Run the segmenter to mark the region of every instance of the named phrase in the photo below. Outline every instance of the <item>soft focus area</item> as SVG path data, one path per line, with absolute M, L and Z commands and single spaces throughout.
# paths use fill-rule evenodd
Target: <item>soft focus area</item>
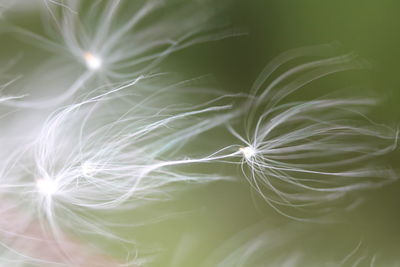
M 330 1 L 304 0 L 184 0 L 32 1 L 0 0 L 0 266 L 64 266 L 237 267 L 278 266 L 293 267 L 350 266 L 400 266 L 400 151 L 398 142 L 400 122 L 400 35 L 398 31 L 400 2 L 364 0 Z

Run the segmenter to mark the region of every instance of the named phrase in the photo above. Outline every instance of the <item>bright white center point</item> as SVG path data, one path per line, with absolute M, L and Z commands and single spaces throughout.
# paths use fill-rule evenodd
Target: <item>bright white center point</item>
M 102 62 L 101 58 L 89 52 L 85 52 L 83 56 L 86 63 L 86 65 L 89 69 L 93 70 L 97 70 L 98 69 L 102 66 Z
M 88 177 L 92 176 L 96 171 L 96 167 L 91 164 L 87 162 L 85 162 L 85 163 L 81 165 L 81 169 L 83 176 Z
M 50 196 L 54 194 L 58 191 L 58 188 L 56 182 L 50 179 L 38 179 L 36 182 L 36 186 L 39 193 L 46 196 Z
M 255 157 L 256 152 L 252 147 L 248 146 L 247 147 L 243 147 L 239 148 L 239 150 L 243 155 L 246 159 L 251 159 L 254 155 Z

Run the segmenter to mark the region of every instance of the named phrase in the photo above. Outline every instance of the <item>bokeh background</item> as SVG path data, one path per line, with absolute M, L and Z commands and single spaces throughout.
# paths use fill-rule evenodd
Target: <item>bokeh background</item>
M 317 266 L 328 261 L 342 260 L 361 243 L 356 255 L 367 258 L 357 266 L 367 266 L 373 256 L 377 254 L 378 266 L 397 266 L 400 261 L 400 183 L 372 191 L 361 192 L 362 202 L 357 208 L 335 215 L 335 223 L 323 225 L 295 222 L 279 215 L 253 192 L 238 169 L 224 170 L 238 177 L 238 182 L 217 182 L 202 186 L 183 185 L 182 193 L 175 193 L 170 201 L 153 202 L 139 210 L 124 215 L 128 221 L 139 225 L 123 234 L 137 241 L 137 246 L 144 254 L 157 255 L 148 266 L 213 266 L 232 251 L 241 259 L 240 251 L 234 251 L 253 237 L 262 236 L 266 245 L 261 247 L 258 264 L 243 266 L 274 266 L 273 261 L 282 257 L 289 257 L 292 252 L 307 255 L 307 266 Z M 370 63 L 371 69 L 345 73 L 316 83 L 314 90 L 310 90 L 308 97 L 313 98 L 315 92 L 321 89 L 325 93 L 346 88 L 360 95 L 376 95 L 382 99 L 382 105 L 374 110 L 372 118 L 395 127 L 400 124 L 400 20 L 399 16 L 400 2 L 387 0 L 341 0 L 331 1 L 309 0 L 231 0 L 221 16 L 225 16 L 235 28 L 248 33 L 242 36 L 193 46 L 174 54 L 161 64 L 160 69 L 178 73 L 188 79 L 208 74 L 213 77 L 213 85 L 228 92 L 247 92 L 264 65 L 281 53 L 293 48 L 317 44 L 334 43 L 338 48 L 338 53 L 354 52 Z M 3 62 L 12 55 L 23 52 L 24 64 L 19 64 L 20 71 L 26 73 L 33 72 L 40 61 L 47 57 L 46 53 L 5 33 L 0 38 L 0 58 Z M 23 1 L 4 0 L 0 4 L 11 6 L 12 19 L 39 31 L 42 26 L 37 6 Z M 385 158 L 387 164 L 399 170 L 400 164 L 400 153 L 395 151 Z M 106 248 L 118 255 L 123 255 L 121 248 Z M 210 142 L 218 143 L 218 138 L 209 137 Z M 232 250 L 220 248 L 228 243 Z M 233 166 L 223 167 L 214 167 L 216 171 Z M 234 240 L 229 239 L 239 234 L 241 238 Z M 264 231 L 272 231 L 264 236 Z

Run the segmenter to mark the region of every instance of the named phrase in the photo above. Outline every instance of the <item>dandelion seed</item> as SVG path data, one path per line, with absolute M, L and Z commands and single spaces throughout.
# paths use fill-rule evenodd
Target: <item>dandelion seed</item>
M 149 24 L 141 23 L 162 8 L 161 2 L 152 0 L 139 3 L 128 1 L 100 1 L 88 4 L 91 8 L 87 9 L 82 1 L 65 1 L 61 3 L 46 0 L 45 3 L 48 10 L 46 14 L 61 38 L 50 39 L 14 25 L 10 27 L 10 31 L 29 38 L 29 43 L 37 43 L 39 47 L 57 53 L 59 57 L 69 56 L 64 52 L 67 51 L 80 62 L 84 63 L 90 71 L 96 70 L 96 74 L 105 79 L 129 79 L 147 72 L 153 68 L 169 55 L 186 47 L 199 43 L 222 39 L 243 34 L 241 32 L 229 29 L 224 24 L 210 29 L 208 22 L 219 19 L 218 13 L 207 8 L 207 0 L 196 3 L 175 6 L 174 13 L 169 12 L 170 16 L 163 16 Z M 185 23 L 178 23 L 174 17 L 179 14 L 185 14 Z M 107 58 L 107 65 L 103 60 Z
M 23 37 L 27 37 L 29 44 L 36 44 L 41 48 L 56 54 L 60 65 L 66 66 L 78 63 L 85 65 L 86 71 L 73 67 L 81 72 L 74 73 L 75 81 L 71 86 L 65 89 L 58 97 L 37 103 L 26 102 L 21 101 L 19 107 L 47 108 L 63 103 L 72 97 L 88 83 L 92 82 L 97 86 L 99 81 L 116 82 L 129 80 L 152 71 L 160 62 L 173 53 L 195 44 L 241 35 L 242 33 L 229 29 L 224 25 L 211 28 L 206 25 L 211 25 L 210 21 L 220 19 L 214 9 L 207 7 L 207 1 L 190 4 L 175 6 L 174 13 L 168 12 L 168 16 L 162 16 L 150 23 L 143 23 L 146 19 L 165 7 L 160 1 L 151 0 L 140 3 L 129 1 L 99 1 L 95 3 L 89 3 L 89 9 L 84 5 L 84 1 L 65 1 L 61 3 L 45 0 L 49 22 L 53 22 L 54 30 L 60 36 L 49 38 L 45 37 L 15 25 L 9 27 L 10 32 Z M 183 17 L 185 22 L 180 21 Z M 75 58 L 75 62 L 70 60 Z
M 353 55 L 348 55 L 319 59 L 292 68 L 272 79 L 273 74 L 286 63 L 304 56 L 314 56 L 318 58 L 327 47 L 304 48 L 291 51 L 279 57 L 266 67 L 252 88 L 253 97 L 243 107 L 246 138 L 229 126 L 229 131 L 245 145 L 238 150 L 244 158 L 244 174 L 258 193 L 278 212 L 288 217 L 295 218 L 280 209 L 295 208 L 299 211 L 319 212 L 317 206 L 327 202 L 341 199 L 343 195 L 354 191 L 379 187 L 392 183 L 398 179 L 390 167 L 380 166 L 377 161 L 381 156 L 391 152 L 395 147 L 398 133 L 396 129 L 373 122 L 364 114 L 364 110 L 376 104 L 376 100 L 351 98 L 347 99 L 338 98 L 295 101 L 287 101 L 287 97 L 316 80 L 340 72 L 364 67 Z
M 213 174 L 190 173 L 179 170 L 179 166 L 212 161 L 223 157 L 211 155 L 203 158 L 184 158 L 172 159 L 170 155 L 175 154 L 184 143 L 207 130 L 221 125 L 233 115 L 224 113 L 232 105 L 211 105 L 212 101 L 202 106 L 186 107 L 182 110 L 175 107 L 162 110 L 151 108 L 150 103 L 159 103 L 170 91 L 160 89 L 156 95 L 141 98 L 139 93 L 148 86 L 152 85 L 151 80 L 142 79 L 140 83 L 136 81 L 104 91 L 94 91 L 92 96 L 79 102 L 63 107 L 51 114 L 44 123 L 37 137 L 28 145 L 13 153 L 0 171 L 0 175 L 4 178 L 3 185 L 8 188 L 16 188 L 16 192 L 23 195 L 30 208 L 38 212 L 38 217 L 49 226 L 52 234 L 56 240 L 62 239 L 64 231 L 72 231 L 78 235 L 91 235 L 116 245 L 133 246 L 134 241 L 116 233 L 117 224 L 128 226 L 129 222 L 115 222 L 116 218 L 108 219 L 107 214 L 131 211 L 150 201 L 162 200 L 170 197 L 168 192 L 179 188 L 178 182 L 204 183 L 226 179 L 226 177 Z M 33 182 L 29 177 L 42 177 Z M 93 214 L 101 214 L 101 219 L 96 218 Z M 68 214 L 68 220 L 62 219 Z M 134 98 L 129 94 L 134 91 Z

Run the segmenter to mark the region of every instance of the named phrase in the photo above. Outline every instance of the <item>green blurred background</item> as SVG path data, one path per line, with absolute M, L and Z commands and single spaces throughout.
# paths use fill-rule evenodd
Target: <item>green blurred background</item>
M 209 74 L 213 75 L 217 86 L 231 92 L 247 92 L 264 65 L 281 53 L 290 49 L 310 45 L 333 43 L 339 44 L 341 52 L 354 52 L 371 63 L 372 69 L 365 71 L 359 71 L 341 75 L 332 83 L 328 80 L 328 90 L 340 89 L 342 85 L 357 85 L 373 91 L 383 99 L 383 105 L 375 110 L 374 118 L 393 126 L 400 125 L 400 16 L 400 2 L 392 0 L 338 0 L 332 1 L 310 0 L 236 0 L 230 3 L 224 14 L 231 22 L 233 27 L 245 31 L 246 35 L 194 46 L 174 54 L 162 64 L 160 68 L 179 73 L 188 78 Z M 278 246 L 275 250 L 264 248 L 266 261 L 270 258 L 289 255 L 292 250 L 306 253 L 310 259 L 306 266 L 316 266 L 329 260 L 342 259 L 362 241 L 361 254 L 372 255 L 377 254 L 381 263 L 375 266 L 398 266 L 389 264 L 400 260 L 400 188 L 399 183 L 378 190 L 363 192 L 364 202 L 356 210 L 340 215 L 336 224 L 316 225 L 299 223 L 293 230 L 293 222 L 279 215 L 253 193 L 244 179 L 240 182 L 218 182 L 203 186 L 181 186 L 183 192 L 174 194 L 174 200 L 161 203 L 152 203 L 140 210 L 125 215 L 128 221 L 148 221 L 143 225 L 123 233 L 137 240 L 139 249 L 158 256 L 146 266 L 199 266 L 228 239 L 245 229 L 261 222 L 263 226 L 256 229 L 275 229 L 283 235 L 293 236 L 293 240 Z M 16 41 L 2 38 L 0 46 L 10 53 L 24 48 L 26 55 L 30 52 L 25 46 L 19 46 Z M 17 18 L 41 27 L 36 15 L 27 11 Z M 400 167 L 399 152 L 394 152 L 386 158 L 387 162 L 396 168 Z M 272 237 L 267 242 L 278 245 L 277 237 Z M 238 168 L 231 173 L 241 173 Z M 366 261 L 357 266 L 367 266 Z M 243 242 L 237 241 L 239 247 Z

